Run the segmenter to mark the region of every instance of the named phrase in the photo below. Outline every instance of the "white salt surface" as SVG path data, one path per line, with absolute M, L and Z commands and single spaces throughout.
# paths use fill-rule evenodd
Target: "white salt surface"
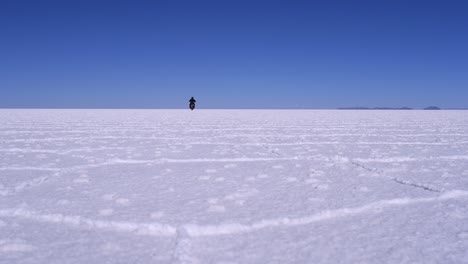
M 468 263 L 468 111 L 352 111 L 286 110 L 105 110 L 0 110 L 0 263 Z

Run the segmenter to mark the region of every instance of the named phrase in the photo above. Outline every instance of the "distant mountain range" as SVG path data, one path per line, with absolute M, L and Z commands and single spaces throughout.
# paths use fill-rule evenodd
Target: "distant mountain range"
M 367 107 L 346 107 L 344 108 L 339 108 L 337 109 L 344 110 L 414 110 L 413 108 L 407 107 L 401 107 L 397 108 L 391 107 L 371 107 L 373 108 Z M 423 109 L 424 110 L 440 110 L 442 109 L 436 106 L 430 106 Z

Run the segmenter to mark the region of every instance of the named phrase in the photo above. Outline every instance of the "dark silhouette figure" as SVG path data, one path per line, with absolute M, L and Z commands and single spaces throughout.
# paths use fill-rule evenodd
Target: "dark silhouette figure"
M 197 101 L 193 98 L 195 97 L 191 97 L 191 99 L 189 101 L 190 105 L 189 103 L 189 108 L 193 111 L 195 107 L 195 102 Z

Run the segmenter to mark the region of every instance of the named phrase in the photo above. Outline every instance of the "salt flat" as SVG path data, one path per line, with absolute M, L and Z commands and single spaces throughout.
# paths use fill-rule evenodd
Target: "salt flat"
M 0 263 L 468 263 L 468 111 L 355 111 L 311 110 L 130 110 L 7 110 L 0 110 Z

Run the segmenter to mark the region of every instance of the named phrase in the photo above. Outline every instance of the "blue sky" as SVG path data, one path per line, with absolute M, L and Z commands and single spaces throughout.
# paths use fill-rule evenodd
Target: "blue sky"
M 330 108 L 354 106 L 422 107 L 433 105 L 444 107 L 468 107 L 468 1 L 377 0 L 367 1 L 296 1 L 253 1 L 234 0 L 216 1 L 136 1 L 61 1 L 46 1 L 4 0 L 0 2 L 0 107 L 75 108 L 187 108 L 190 96 L 196 97 L 199 108 Z

